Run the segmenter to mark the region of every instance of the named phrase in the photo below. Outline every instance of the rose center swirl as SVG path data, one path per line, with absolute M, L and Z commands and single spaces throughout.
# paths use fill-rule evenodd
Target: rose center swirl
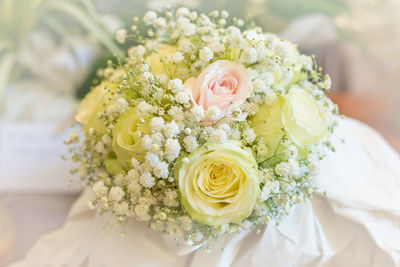
M 197 186 L 196 190 L 210 201 L 217 203 L 224 204 L 229 204 L 231 201 L 237 194 L 241 185 L 241 179 L 244 175 L 243 171 L 239 168 L 236 168 L 227 162 L 209 162 L 209 160 L 205 160 L 202 165 L 199 169 L 200 171 L 196 173 Z

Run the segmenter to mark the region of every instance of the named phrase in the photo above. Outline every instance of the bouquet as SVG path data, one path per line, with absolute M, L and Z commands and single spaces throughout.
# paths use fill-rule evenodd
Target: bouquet
M 309 198 L 316 189 L 315 175 L 318 169 L 318 162 L 330 148 L 329 137 L 335 123 L 332 115 L 338 111 L 327 95 L 331 83 L 328 75 L 323 75 L 312 57 L 300 54 L 295 45 L 273 34 L 263 32 L 259 27 L 235 18 L 230 20 L 226 11 L 215 11 L 206 16 L 184 8 L 174 10 L 168 9 L 161 13 L 148 11 L 141 21 L 136 16 L 130 33 L 124 29 L 117 32 L 116 38 L 121 44 L 128 40 L 135 44 L 127 50 L 127 57 L 114 62 L 109 61 L 106 68 L 98 71 L 99 81 L 84 99 L 75 118 L 81 123 L 85 137 L 83 141 L 75 131 L 65 143 L 70 144 L 71 158 L 79 164 L 73 172 L 78 173 L 85 186 L 94 192 L 94 199 L 87 204 L 101 213 L 111 212 L 122 225 L 131 219 L 142 221 L 155 230 L 174 237 L 178 244 L 204 244 L 224 234 L 249 229 L 257 231 L 267 223 L 277 223 L 296 204 Z

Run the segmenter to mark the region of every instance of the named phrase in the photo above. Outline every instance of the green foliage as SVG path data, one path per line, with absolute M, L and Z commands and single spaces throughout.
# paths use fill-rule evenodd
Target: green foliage
M 106 30 L 99 20 L 99 15 L 91 0 L 60 0 L 56 1 L 48 0 L 0 0 L 0 68 L 1 72 L 0 77 L 0 103 L 2 100 L 2 95 L 4 88 L 10 80 L 14 70 L 18 68 L 18 63 L 17 59 L 19 49 L 29 35 L 32 30 L 39 27 L 46 28 L 61 38 L 76 30 L 85 30 L 94 36 L 108 50 L 113 54 L 120 57 L 124 55 L 122 51 L 114 41 L 112 37 Z M 73 21 L 72 26 L 65 27 L 65 21 Z
M 297 16 L 303 15 L 309 13 L 313 13 L 318 12 L 333 16 L 340 13 L 348 11 L 348 7 L 343 0 L 294 0 L 267 0 L 267 5 L 270 10 L 274 15 L 288 19 L 291 19 Z
M 109 56 L 110 55 L 106 54 L 105 55 L 101 57 L 96 59 L 92 64 L 90 68 L 90 72 L 84 80 L 79 86 L 75 94 L 76 98 L 81 99 L 88 93 L 93 85 L 97 85 L 98 81 L 96 78 L 97 78 L 97 70 L 100 69 L 105 68 L 107 65 L 107 61 L 109 60 Z

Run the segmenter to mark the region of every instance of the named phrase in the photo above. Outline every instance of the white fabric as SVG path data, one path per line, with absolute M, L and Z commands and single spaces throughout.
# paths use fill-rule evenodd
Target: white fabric
M 121 228 L 117 225 L 103 230 L 107 218 L 96 215 L 86 207 L 86 201 L 91 198 L 90 193 L 85 193 L 75 204 L 63 228 L 44 237 L 33 247 L 24 260 L 10 266 L 15 267 L 117 267 L 140 266 L 207 267 L 244 266 L 250 267 L 267 266 L 322 266 L 326 267 L 341 266 L 363 267 L 368 266 L 400 266 L 400 159 L 398 154 L 372 129 L 356 121 L 349 119 L 342 119 L 332 140 L 337 149 L 337 153 L 330 153 L 322 163 L 319 179 L 319 187 L 326 192 L 326 196 L 318 195 L 308 201 L 297 206 L 279 226 L 269 223 L 258 235 L 253 231 L 244 231 L 237 235 L 229 235 L 212 244 L 210 254 L 200 249 L 184 256 L 177 256 L 177 250 L 173 251 L 168 248 L 160 234 L 149 229 L 145 223 L 132 221 L 127 225 L 125 238 L 120 237 Z

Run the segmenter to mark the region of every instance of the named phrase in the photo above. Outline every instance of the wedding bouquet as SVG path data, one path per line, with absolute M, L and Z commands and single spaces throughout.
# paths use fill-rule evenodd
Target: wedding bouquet
M 136 16 L 130 34 L 124 29 L 117 32 L 117 40 L 122 44 L 129 38 L 137 44 L 128 49 L 128 56 L 115 64 L 110 61 L 107 67 L 99 71 L 99 82 L 84 99 L 75 119 L 82 124 L 85 140 L 80 142 L 78 133 L 73 133 L 66 143 L 71 145 L 72 159 L 80 164 L 73 172 L 78 173 L 85 185 L 93 191 L 95 197 L 88 205 L 101 213 L 110 211 L 121 224 L 132 218 L 148 223 L 151 228 L 174 237 L 178 244 L 203 244 L 226 233 L 238 232 L 243 229 L 258 229 L 269 222 L 277 223 L 296 204 L 309 198 L 317 188 L 314 178 L 318 168 L 318 162 L 331 147 L 328 138 L 335 124 L 332 115 L 338 111 L 327 95 L 331 80 L 316 66 L 312 57 L 300 54 L 295 45 L 240 19 L 229 20 L 227 11 L 199 14 L 184 7 L 175 11 L 166 9 L 162 14 L 148 11 L 141 22 Z

